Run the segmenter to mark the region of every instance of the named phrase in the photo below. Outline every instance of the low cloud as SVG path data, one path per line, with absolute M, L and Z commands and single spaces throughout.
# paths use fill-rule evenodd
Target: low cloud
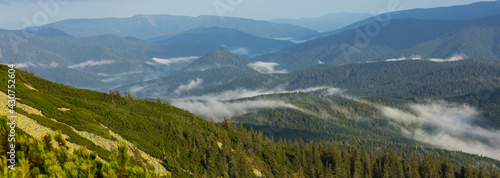
M 20 63 L 16 64 L 16 68 L 20 68 L 33 67 L 37 67 L 34 63 L 30 62 L 26 62 L 24 63 Z
M 200 57 L 198 56 L 191 56 L 187 57 L 181 57 L 165 59 L 162 59 L 154 57 L 151 59 L 157 63 L 166 65 L 170 66 L 169 65 L 177 63 L 190 63 L 198 59 Z M 149 63 L 147 64 L 151 64 L 153 63 Z
M 68 68 L 73 68 L 71 69 L 78 68 L 82 68 L 92 66 L 104 65 L 116 63 L 115 62 L 114 60 L 104 60 L 98 61 L 90 60 L 82 63 L 81 63 L 68 66 Z
M 235 49 L 230 51 L 230 52 L 235 54 L 237 55 L 244 56 L 248 56 L 250 53 L 248 49 L 244 47 L 242 47 Z
M 142 71 L 131 71 L 133 72 L 128 72 L 120 73 L 112 75 L 112 77 L 109 77 L 105 79 L 101 80 L 102 82 L 106 83 L 113 82 L 115 81 L 124 79 L 123 77 L 127 75 L 138 74 L 142 73 Z M 100 73 L 97 75 L 106 76 L 111 76 L 108 74 Z
M 252 111 L 263 109 L 288 108 L 296 109 L 300 110 L 299 108 L 291 104 L 288 104 L 282 101 L 263 100 L 253 101 L 231 102 L 224 102 L 216 100 L 171 100 L 171 105 L 184 109 L 188 110 L 194 114 L 206 119 L 212 119 L 219 122 L 223 120 L 223 118 L 230 118 L 234 116 L 239 115 L 245 114 Z
M 202 87 L 203 79 L 199 78 L 195 79 L 197 80 L 192 80 L 188 82 L 188 83 L 184 85 L 180 85 L 174 92 L 174 94 L 178 95 L 182 93 L 183 92 L 189 91 L 194 89 Z
M 274 69 L 274 67 L 279 65 L 278 63 L 270 62 L 266 62 L 256 61 L 258 62 L 250 63 L 247 66 L 261 73 L 269 74 L 276 73 L 287 73 L 287 70 L 283 70 L 277 71 Z
M 387 59 L 386 61 L 392 62 L 397 61 L 412 60 L 422 60 L 422 57 L 418 55 L 413 56 L 408 58 L 406 57 L 402 57 L 395 59 Z
M 426 101 L 422 104 L 410 104 L 408 107 L 411 112 L 406 112 L 396 109 L 384 106 L 377 106 L 384 116 L 396 122 L 401 129 L 404 135 L 413 139 L 452 150 L 460 150 L 465 152 L 487 156 L 500 160 L 500 156 L 497 151 L 500 150 L 500 130 L 487 129 L 473 124 L 476 119 L 480 116 L 479 112 L 475 109 L 467 105 L 450 104 L 444 101 Z
M 468 57 L 464 54 L 456 54 L 451 57 L 446 59 L 434 58 L 428 59 L 429 61 L 436 62 L 450 62 L 464 60 L 464 59 L 468 59 Z
M 463 54 L 455 54 L 449 58 L 444 59 L 440 58 L 431 58 L 427 59 L 427 61 L 438 62 L 451 62 L 458 61 L 466 59 L 468 59 L 467 55 Z M 421 56 L 417 55 L 413 56 L 408 58 L 403 56 L 399 58 L 389 59 L 388 59 L 384 61 L 392 62 L 397 61 L 414 60 L 424 60 Z
M 281 86 L 274 89 L 268 90 L 264 89 L 258 90 L 238 89 L 217 94 L 200 96 L 189 97 L 172 100 L 171 105 L 188 110 L 194 114 L 207 119 L 213 119 L 220 122 L 224 117 L 228 118 L 239 115 L 245 114 L 252 111 L 264 109 L 289 108 L 299 110 L 310 114 L 311 112 L 290 104 L 283 101 L 265 100 L 240 101 L 238 102 L 225 102 L 222 100 L 228 100 L 253 97 L 267 94 L 286 93 L 309 92 L 316 92 L 325 95 L 340 94 L 345 90 L 329 87 L 316 87 L 293 90 L 286 90 Z
M 145 89 L 145 87 L 136 85 L 135 85 L 131 87 L 130 87 L 129 91 L 132 93 L 136 93 Z
M 51 61 L 53 62 L 51 62 L 48 64 L 39 64 L 40 67 L 45 68 L 52 69 L 57 67 L 58 65 L 58 63 Z
M 272 38 L 276 40 L 289 41 L 294 39 L 294 37 L 284 37 L 280 38 Z
M 309 93 L 313 92 L 317 94 L 330 96 L 333 95 L 338 95 L 342 94 L 345 90 L 337 88 L 329 87 L 314 87 L 301 89 L 291 90 L 286 90 L 284 86 L 279 86 L 273 89 L 256 89 L 252 90 L 243 88 L 235 89 L 236 90 L 225 91 L 221 93 L 211 94 L 200 96 L 196 96 L 184 97 L 184 99 L 193 100 L 229 100 L 241 98 L 248 98 L 263 95 L 283 93 L 295 93 L 300 92 Z

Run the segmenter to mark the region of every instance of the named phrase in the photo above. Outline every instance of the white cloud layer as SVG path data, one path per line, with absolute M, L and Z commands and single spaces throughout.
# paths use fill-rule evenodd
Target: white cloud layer
M 160 64 L 168 65 L 168 66 L 172 64 L 179 63 L 190 63 L 194 61 L 200 57 L 198 56 L 191 56 L 187 57 L 180 57 L 176 58 L 162 59 L 154 57 L 153 56 L 152 60 Z
M 36 65 L 34 63 L 30 62 L 26 62 L 24 63 L 20 63 L 16 64 L 16 68 L 21 68 L 32 67 L 36 67 Z
M 396 59 L 387 59 L 386 61 L 392 62 L 397 61 L 412 60 L 422 60 L 422 57 L 418 55 L 414 56 L 413 56 L 409 58 L 405 57 L 401 57 Z
M 117 61 L 111 60 L 104 60 L 98 61 L 91 60 L 81 63 L 68 66 L 68 68 L 73 68 L 71 69 L 78 68 L 82 68 L 92 66 L 104 65 L 111 64 L 115 63 Z
M 235 54 L 237 55 L 244 56 L 248 56 L 250 53 L 248 49 L 244 47 L 242 47 L 235 49 L 230 51 L 230 52 Z
M 428 101 L 424 104 L 410 104 L 409 107 L 411 113 L 384 106 L 377 106 L 383 115 L 398 123 L 404 134 L 410 138 L 451 150 L 460 150 L 465 152 L 487 156 L 500 160 L 500 155 L 498 150 L 500 150 L 500 130 L 485 129 L 472 123 L 479 117 L 480 113 L 470 106 L 464 105 L 451 104 L 444 101 Z
M 276 71 L 274 68 L 274 67 L 280 65 L 277 63 L 272 62 L 268 62 L 256 61 L 258 62 L 249 63 L 247 66 L 261 73 L 269 74 L 274 73 L 287 73 L 287 70 L 282 70 Z
M 444 59 L 440 58 L 431 58 L 427 59 L 427 61 L 438 62 L 451 62 L 463 60 L 470 58 L 467 55 L 463 54 L 455 54 L 449 58 Z M 388 59 L 384 61 L 392 62 L 397 61 L 414 60 L 424 60 L 421 56 L 417 55 L 413 56 L 408 58 L 403 56 L 403 57 L 392 59 Z
M 456 54 L 451 57 L 446 59 L 434 58 L 428 59 L 429 61 L 436 62 L 450 62 L 463 60 L 469 58 L 464 54 Z
M 285 93 L 308 92 L 320 92 L 324 95 L 341 94 L 344 90 L 336 88 L 326 87 L 316 87 L 294 90 L 285 90 L 284 87 L 278 87 L 271 90 L 257 90 L 239 89 L 231 91 L 227 91 L 219 94 L 213 95 L 198 96 L 178 99 L 170 101 L 172 105 L 181 108 L 188 110 L 194 114 L 207 119 L 213 119 L 220 122 L 224 117 L 229 118 L 237 115 L 241 115 L 256 110 L 265 109 L 288 108 L 299 110 L 305 112 L 310 112 L 283 101 L 264 100 L 233 102 L 224 102 L 220 100 L 229 100 L 233 99 L 253 97 L 266 94 Z
M 195 79 L 197 80 L 192 80 L 188 82 L 188 83 L 184 85 L 180 85 L 174 92 L 174 94 L 178 95 L 182 93 L 183 92 L 189 91 L 194 89 L 202 87 L 203 79 L 199 78 Z
M 337 88 L 327 87 L 314 87 L 302 89 L 290 90 L 286 90 L 284 86 L 280 86 L 273 89 L 261 89 L 251 90 L 243 88 L 227 91 L 221 92 L 223 93 L 212 94 L 201 96 L 196 96 L 186 97 L 183 99 L 194 100 L 206 100 L 210 99 L 215 100 L 228 100 L 242 98 L 246 98 L 253 97 L 261 95 L 273 94 L 282 93 L 289 93 L 306 92 L 304 93 L 313 92 L 321 92 L 318 94 L 325 95 L 335 95 L 342 94 L 345 90 Z
M 98 75 L 104 76 L 109 77 L 100 81 L 107 83 L 112 82 L 119 80 L 123 80 L 124 78 L 124 76 L 135 74 L 139 74 L 143 72 L 141 71 L 130 71 L 132 72 L 127 72 L 115 74 L 111 77 L 108 76 L 110 76 L 109 74 L 99 73 Z
M 188 110 L 194 114 L 207 119 L 212 119 L 215 121 L 222 121 L 223 118 L 230 118 L 236 115 L 241 115 L 255 110 L 264 109 L 286 108 L 299 109 L 299 108 L 291 104 L 288 104 L 282 101 L 263 100 L 253 101 L 231 102 L 223 102 L 216 100 L 171 100 L 171 105 L 184 109 Z

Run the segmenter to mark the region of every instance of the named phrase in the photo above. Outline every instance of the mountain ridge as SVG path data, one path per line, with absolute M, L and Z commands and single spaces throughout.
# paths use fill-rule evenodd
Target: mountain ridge
M 196 17 L 184 16 L 162 15 L 144 15 L 140 14 L 127 18 L 113 18 L 91 19 L 73 19 L 65 20 L 45 25 L 45 26 L 50 27 L 64 31 L 74 36 L 92 36 L 102 34 L 116 34 L 122 36 L 134 36 L 143 39 L 150 39 L 165 35 L 174 35 L 193 28 L 202 26 L 213 25 L 221 27 L 232 28 L 258 36 L 271 38 L 298 37 L 316 34 L 316 31 L 293 25 L 275 24 L 270 22 L 253 20 L 249 19 L 230 17 L 224 17 L 224 20 L 217 16 L 200 16 Z M 84 27 L 88 28 L 92 26 L 93 30 L 81 29 Z M 103 24 L 109 24 L 104 27 Z

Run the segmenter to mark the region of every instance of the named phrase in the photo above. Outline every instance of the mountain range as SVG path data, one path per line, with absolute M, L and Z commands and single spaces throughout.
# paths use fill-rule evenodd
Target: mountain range
M 0 45 L 2 56 L 0 63 L 16 62 L 19 68 L 30 70 L 47 79 L 72 86 L 104 91 L 122 85 L 160 77 L 174 73 L 182 69 L 201 56 L 215 49 L 224 48 L 243 55 L 250 56 L 269 52 L 292 45 L 292 42 L 258 37 L 236 30 L 216 27 L 194 29 L 164 41 L 150 42 L 131 37 L 122 37 L 114 35 L 103 35 L 88 37 L 72 37 L 62 31 L 47 27 L 27 32 L 22 31 L 0 30 Z M 227 40 L 214 43 L 228 34 L 233 34 Z M 62 76 L 58 75 L 64 71 L 68 75 Z M 12 41 L 17 39 L 25 39 L 20 42 Z M 194 39 L 204 39 L 201 41 L 194 41 Z M 30 38 L 25 38 L 25 33 Z
M 296 91 L 315 87 L 320 88 L 331 87 L 343 89 L 346 93 L 358 96 L 370 96 L 413 97 L 456 96 L 473 92 L 479 84 L 484 88 L 500 85 L 498 80 L 500 67 L 497 63 L 469 60 L 450 62 L 442 62 L 415 60 L 393 61 L 386 61 L 370 63 L 352 64 L 339 66 L 331 64 L 316 65 L 305 69 L 272 73 L 263 72 L 260 67 L 265 67 L 270 64 L 254 62 L 222 49 L 218 49 L 200 58 L 179 72 L 165 77 L 123 86 L 117 89 L 121 91 L 126 90 L 131 91 L 135 96 L 148 97 L 176 98 L 224 95 L 228 93 L 238 96 L 247 93 L 260 93 Z M 182 88 L 183 92 L 179 92 Z
M 354 28 L 360 27 L 373 22 L 382 21 L 388 21 L 396 19 L 407 19 L 430 20 L 476 20 L 492 16 L 500 15 L 500 13 L 498 10 L 500 7 L 500 1 L 496 0 L 497 1 L 490 1 L 476 2 L 471 4 L 450 6 L 448 7 L 424 8 L 420 8 L 407 10 L 402 10 L 392 9 L 393 8 L 397 8 L 398 4 L 394 4 L 391 9 L 395 11 L 393 12 L 384 13 L 362 20 L 356 22 L 339 29 L 329 32 L 324 33 L 323 35 L 327 34 L 331 34 Z
M 169 45 L 179 44 L 212 45 L 216 45 L 230 50 L 241 56 L 247 56 L 251 57 L 272 52 L 292 45 L 295 43 L 288 41 L 271 39 L 253 36 L 253 35 L 232 29 L 216 27 L 200 27 L 189 30 L 177 35 L 164 37 L 164 36 L 155 38 L 152 41 L 159 44 L 171 44 Z
M 129 18 L 114 18 L 92 19 L 75 19 L 65 20 L 45 25 L 45 27 L 51 27 L 65 32 L 73 36 L 79 37 L 92 36 L 107 34 L 112 34 L 126 37 L 131 36 L 145 40 L 167 35 L 170 36 L 176 35 L 188 30 L 199 27 L 209 27 L 214 26 L 234 29 L 260 37 L 273 38 L 298 38 L 313 35 L 319 32 L 302 27 L 286 24 L 278 24 L 264 21 L 260 21 L 249 19 L 229 17 L 209 16 L 200 16 L 196 17 L 163 15 L 137 15 Z
M 462 58 L 468 58 L 482 60 L 499 60 L 497 45 L 500 40 L 497 29 L 500 16 L 494 16 L 478 20 L 466 21 L 431 20 L 421 20 L 409 19 L 393 20 L 387 23 L 387 27 L 379 28 L 379 31 L 372 31 L 368 29 L 375 29 L 385 22 L 375 22 L 356 29 L 343 31 L 326 37 L 316 39 L 299 44 L 268 54 L 257 57 L 253 60 L 269 62 L 274 62 L 280 64 L 277 68 L 292 69 L 299 69 L 321 63 L 331 63 L 340 65 L 344 64 L 406 58 L 431 59 L 435 58 L 444 59 L 449 59 L 458 55 Z
M 276 18 L 271 20 L 271 22 L 278 23 L 289 24 L 293 24 L 299 26 L 305 27 L 311 29 L 321 32 L 328 32 L 336 30 L 351 24 L 370 17 L 374 16 L 376 14 L 366 13 L 353 13 L 341 12 L 339 13 L 327 14 L 320 17 L 312 18 Z

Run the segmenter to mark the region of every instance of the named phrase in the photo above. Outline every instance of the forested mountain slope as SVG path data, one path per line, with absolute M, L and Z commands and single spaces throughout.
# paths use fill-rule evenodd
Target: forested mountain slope
M 342 177 L 370 176 L 417 174 L 443 177 L 447 174 L 452 175 L 481 175 L 487 173 L 479 167 L 486 162 L 479 161 L 479 165 L 465 166 L 462 170 L 455 168 L 451 162 L 441 159 L 441 154 L 431 153 L 421 159 L 411 152 L 401 157 L 394 151 L 387 151 L 381 155 L 369 153 L 353 146 L 347 147 L 340 147 L 327 143 L 314 143 L 272 141 L 262 134 L 249 131 L 225 121 L 221 123 L 203 120 L 186 111 L 171 106 L 167 103 L 143 101 L 131 97 L 129 92 L 111 92 L 107 94 L 93 91 L 78 89 L 50 82 L 23 71 L 16 70 L 16 90 L 18 121 L 25 121 L 17 126 L 24 132 L 37 138 L 57 130 L 68 136 L 66 139 L 68 143 L 85 146 L 103 159 L 109 161 L 112 149 L 105 144 L 123 141 L 141 155 L 142 159 L 135 160 L 137 164 L 151 165 L 151 168 L 160 169 L 155 165 L 160 164 L 174 176 L 181 177 L 199 177 L 204 175 L 208 177 L 226 176 L 239 177 L 298 175 L 309 177 L 327 177 L 335 175 Z M 0 81 L 7 83 L 7 66 L 0 65 Z M 1 93 L 7 93 L 7 88 L 0 88 Z M 28 126 L 45 129 L 31 130 Z M 6 110 L 2 110 L 3 115 L 9 114 Z M 497 175 L 494 169 L 490 175 Z M 456 151 L 457 156 L 462 154 Z M 147 155 L 154 157 L 148 159 Z

